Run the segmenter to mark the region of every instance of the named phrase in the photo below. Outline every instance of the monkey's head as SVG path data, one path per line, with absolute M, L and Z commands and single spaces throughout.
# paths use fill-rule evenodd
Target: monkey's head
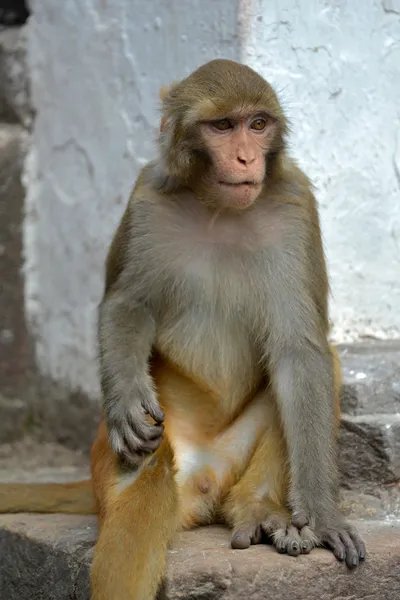
M 266 181 L 273 176 L 283 149 L 287 123 L 274 90 L 261 76 L 247 66 L 229 60 L 217 59 L 202 66 L 185 79 L 167 89 L 162 89 L 163 113 L 160 136 L 162 166 L 166 173 L 191 189 L 202 200 L 213 206 L 238 210 L 251 206 L 257 199 Z

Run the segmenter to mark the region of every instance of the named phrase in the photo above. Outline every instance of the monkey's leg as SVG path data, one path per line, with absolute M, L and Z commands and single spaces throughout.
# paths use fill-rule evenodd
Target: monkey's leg
M 270 404 L 268 419 L 268 426 L 255 451 L 245 472 L 239 481 L 233 487 L 228 495 L 223 507 L 222 511 L 226 521 L 233 528 L 232 541 L 232 548 L 241 549 L 247 548 L 252 544 L 260 543 L 266 535 L 272 537 L 278 549 L 283 546 L 282 550 L 294 555 L 300 554 L 303 543 L 298 530 L 290 525 L 291 516 L 289 511 L 285 506 L 285 499 L 287 494 L 288 476 L 288 467 L 286 463 L 286 448 L 273 396 L 266 394 L 265 401 Z M 308 540 L 304 539 L 304 546 Z
M 314 543 L 314 537 L 311 531 L 306 527 L 299 531 L 291 525 L 291 513 L 285 505 L 288 483 L 288 468 L 286 458 L 286 449 L 277 414 L 275 407 L 271 407 L 271 415 L 268 428 L 252 457 L 249 465 L 243 476 L 229 493 L 223 507 L 223 514 L 228 524 L 232 527 L 233 531 L 231 544 L 234 549 L 242 549 L 247 548 L 252 544 L 261 543 L 266 536 L 270 537 L 279 552 L 286 552 L 293 556 L 310 551 Z M 273 397 L 266 400 L 273 403 Z
M 223 507 L 223 511 L 226 521 L 233 527 L 232 548 L 245 548 L 262 541 L 263 534 L 271 537 L 278 551 L 295 556 L 301 553 L 309 553 L 316 544 L 316 537 L 308 526 L 298 529 L 291 524 L 291 514 L 287 506 L 289 469 L 287 461 L 287 450 L 275 400 L 272 394 L 264 400 L 270 404 L 267 429 L 256 450 L 244 475 L 230 492 Z M 340 362 L 336 350 L 331 346 L 332 355 L 334 362 L 335 384 L 335 395 L 334 399 L 338 424 L 340 420 L 340 398 L 341 376 Z
M 154 600 L 161 583 L 165 567 L 167 548 L 177 528 L 178 514 L 178 495 L 175 479 L 172 450 L 166 437 L 154 455 L 146 459 L 142 466 L 135 470 L 131 468 L 124 470 L 119 467 L 108 443 L 104 425 L 94 445 L 92 455 L 93 482 L 100 513 L 100 534 L 95 549 L 91 574 L 92 600 Z

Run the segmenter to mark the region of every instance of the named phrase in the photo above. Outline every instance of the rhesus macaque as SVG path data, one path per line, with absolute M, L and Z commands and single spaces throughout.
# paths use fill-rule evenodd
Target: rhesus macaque
M 154 600 L 163 577 L 167 547 L 177 529 L 223 521 L 232 528 L 232 548 L 244 548 L 270 537 L 279 552 L 297 556 L 323 544 L 351 568 L 365 558 L 365 547 L 356 530 L 346 523 L 338 510 L 338 473 L 336 461 L 336 438 L 339 416 L 340 362 L 334 349 L 328 345 L 327 278 L 316 203 L 310 182 L 286 152 L 287 121 L 272 87 L 252 69 L 228 60 L 214 60 L 163 92 L 159 157 L 142 170 L 111 246 L 106 267 L 105 293 L 99 311 L 99 338 L 104 417 L 92 450 L 92 478 L 100 521 L 100 532 L 92 568 L 92 600 Z

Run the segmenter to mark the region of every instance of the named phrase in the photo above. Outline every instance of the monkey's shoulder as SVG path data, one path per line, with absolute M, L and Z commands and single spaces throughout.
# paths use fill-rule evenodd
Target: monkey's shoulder
M 305 210 L 309 213 L 315 212 L 317 205 L 313 185 L 310 179 L 305 172 L 301 169 L 293 158 L 286 156 L 282 162 L 279 172 L 279 177 L 269 191 L 270 195 L 274 197 L 277 202 L 296 206 Z

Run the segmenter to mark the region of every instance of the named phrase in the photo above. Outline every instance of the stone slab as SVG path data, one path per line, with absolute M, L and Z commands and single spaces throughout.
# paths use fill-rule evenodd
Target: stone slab
M 351 489 L 363 489 L 367 491 L 377 485 L 384 485 L 396 483 L 400 478 L 400 414 L 378 414 L 376 415 L 342 415 L 341 427 L 339 441 L 339 462 L 342 479 L 342 484 Z
M 295 558 L 280 555 L 268 546 L 256 546 L 246 550 L 231 550 L 229 540 L 229 531 L 220 527 L 206 527 L 178 535 L 168 554 L 167 589 L 165 600 L 230 600 L 248 598 L 253 600 L 287 598 L 294 600 L 356 600 L 397 600 L 400 596 L 400 524 L 393 522 L 368 522 L 357 523 L 367 543 L 368 554 L 366 562 L 357 570 L 350 572 L 343 564 L 339 564 L 328 551 L 319 549 L 306 556 Z M 96 523 L 94 518 L 57 515 L 46 516 L 18 515 L 1 515 L 0 523 L 0 598 L 10 600 L 89 600 L 89 569 L 93 544 L 96 538 Z
M 23 440 L 7 444 L 0 445 L 0 482 L 27 482 L 25 483 L 76 481 L 90 477 L 90 458 L 82 452 L 70 449 L 58 444 L 50 443 L 40 443 L 32 437 L 26 435 Z
M 379 413 L 400 414 L 400 345 L 399 341 L 389 342 L 375 342 L 339 346 L 342 365 L 343 377 L 342 410 L 346 413 L 354 415 Z

